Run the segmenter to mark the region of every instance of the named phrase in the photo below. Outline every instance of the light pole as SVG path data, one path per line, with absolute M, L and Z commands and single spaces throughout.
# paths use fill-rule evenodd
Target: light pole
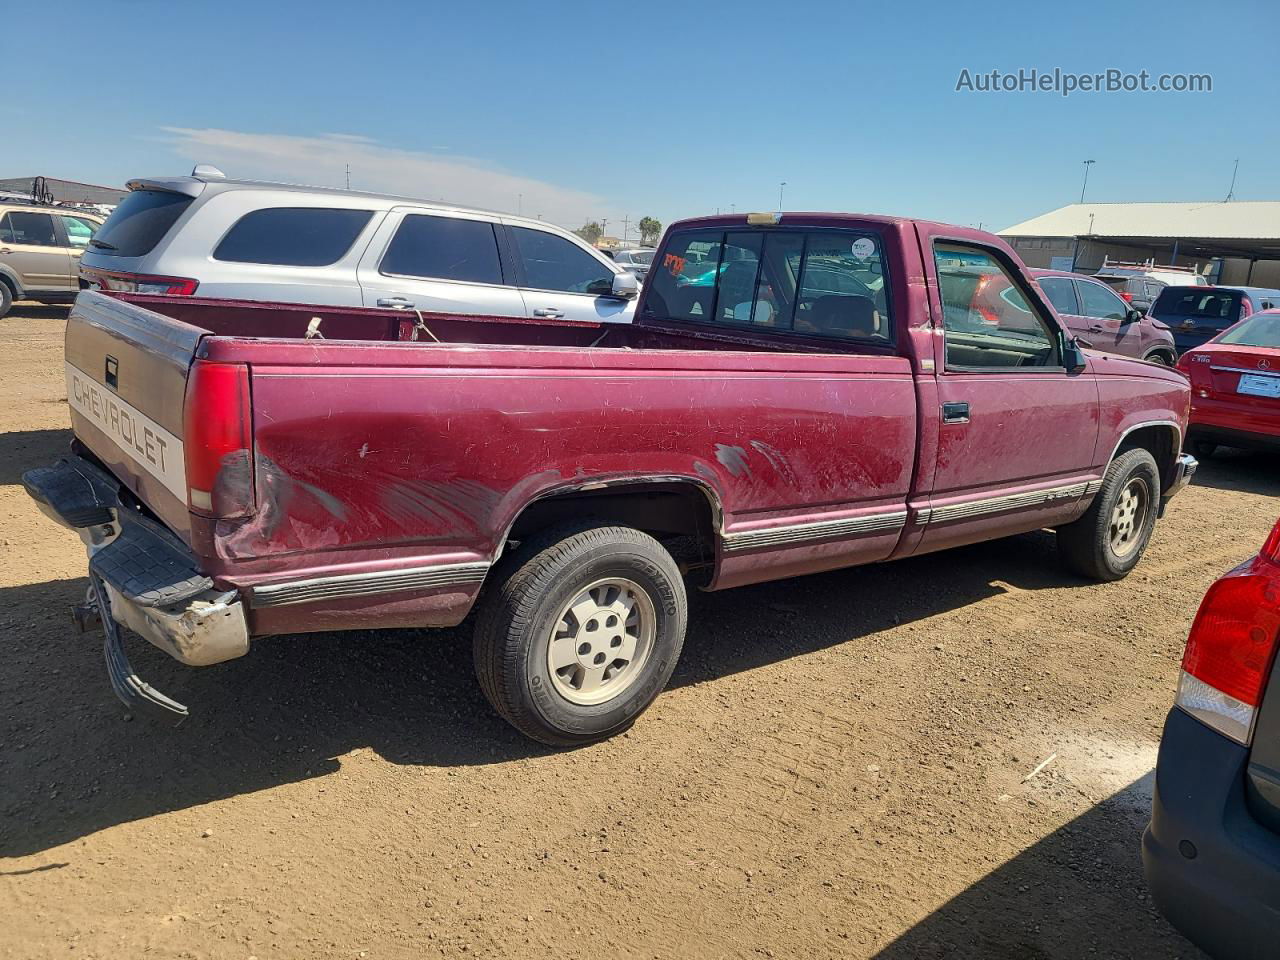
M 1096 162 L 1094 159 L 1083 160 L 1082 162 L 1084 166 L 1084 174 L 1080 199 L 1080 203 L 1083 203 L 1085 198 L 1085 191 L 1087 187 L 1087 183 L 1090 166 Z
M 780 182 L 778 211 L 781 212 L 783 208 L 783 195 L 785 187 L 788 183 L 785 181 Z

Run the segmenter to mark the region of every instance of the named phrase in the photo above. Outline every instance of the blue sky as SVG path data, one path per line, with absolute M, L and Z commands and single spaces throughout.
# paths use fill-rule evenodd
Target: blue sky
M 535 213 L 570 226 L 598 218 L 654 216 L 664 221 L 708 212 L 775 208 L 782 179 L 787 209 L 829 209 L 902 214 L 999 228 L 1078 199 L 1083 159 L 1092 159 L 1090 201 L 1201 200 L 1225 197 L 1235 157 L 1241 157 L 1236 199 L 1280 199 L 1280 59 L 1274 53 L 1280 10 L 1275 2 L 1114 4 L 753 2 L 721 3 L 335 3 L 162 3 L 151 0 L 64 0 L 40 9 L 24 2 L 39 36 L 64 41 L 64 56 L 40 41 L 9 45 L 0 134 L 3 177 L 39 174 L 115 185 L 137 175 L 186 173 L 195 159 L 218 163 L 228 174 L 341 184 L 349 161 L 353 186 Z M 955 93 L 959 71 L 1055 69 L 1082 73 L 1118 69 L 1212 74 L 1213 93 L 1000 93 Z

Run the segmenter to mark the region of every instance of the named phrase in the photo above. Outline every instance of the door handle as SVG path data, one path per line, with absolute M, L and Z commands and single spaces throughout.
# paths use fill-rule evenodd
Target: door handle
M 1088 328 L 1089 332 L 1100 333 L 1105 332 L 1103 327 L 1094 325 Z
M 532 314 L 537 317 L 548 318 L 564 318 L 564 312 L 556 308 L 537 308 L 532 311 Z
M 414 308 L 414 302 L 404 297 L 396 296 L 377 299 L 376 304 L 379 307 L 383 307 L 397 309 L 410 309 Z
M 942 419 L 943 423 L 965 423 L 969 422 L 970 416 L 970 408 L 968 402 L 947 402 L 942 404 Z

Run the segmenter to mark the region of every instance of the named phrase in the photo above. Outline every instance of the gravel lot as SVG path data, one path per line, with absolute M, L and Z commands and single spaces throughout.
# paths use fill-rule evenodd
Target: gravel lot
M 1156 746 L 1190 617 L 1208 583 L 1257 549 L 1277 515 L 1280 459 L 1237 454 L 1210 462 L 1168 512 L 1138 572 L 1117 585 L 1082 584 L 1059 571 L 1050 534 L 1036 534 L 916 560 L 695 597 L 689 639 L 671 688 L 627 736 L 585 749 L 553 753 L 526 742 L 492 715 L 473 680 L 465 631 L 314 635 L 263 641 L 242 661 L 191 671 L 136 639 L 130 652 L 141 675 L 191 707 L 193 717 L 177 730 L 126 717 L 104 678 L 99 638 L 75 635 L 67 611 L 86 588 L 80 541 L 43 518 L 20 489 L 21 471 L 56 458 L 68 440 L 61 353 L 65 310 L 22 305 L 0 323 L 0 622 L 9 647 L 0 669 L 0 957 L 411 958 L 438 956 L 1031 958 L 1200 956 L 1153 911 L 1141 877 L 1137 844 L 1148 806 Z

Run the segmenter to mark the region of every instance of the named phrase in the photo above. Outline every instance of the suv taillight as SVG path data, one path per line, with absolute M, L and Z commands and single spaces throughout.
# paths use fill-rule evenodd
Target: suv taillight
M 1250 744 L 1257 710 L 1268 679 L 1280 631 L 1280 523 L 1276 524 L 1260 553 L 1213 584 L 1202 601 L 1186 644 L 1176 704 L 1203 722 L 1241 744 Z
M 1133 299 L 1133 293 L 1126 291 L 1120 293 L 1120 297 L 1127 303 L 1132 303 Z
M 249 369 L 246 365 L 195 360 L 189 372 L 184 407 L 184 451 L 189 508 L 195 513 L 214 518 L 242 517 L 251 514 L 254 503 L 253 467 Z
M 81 278 L 89 288 L 96 288 L 106 292 L 121 292 L 188 296 L 193 295 L 199 284 L 198 280 L 189 278 L 149 275 L 117 271 L 104 271 L 85 267 L 81 269 Z

